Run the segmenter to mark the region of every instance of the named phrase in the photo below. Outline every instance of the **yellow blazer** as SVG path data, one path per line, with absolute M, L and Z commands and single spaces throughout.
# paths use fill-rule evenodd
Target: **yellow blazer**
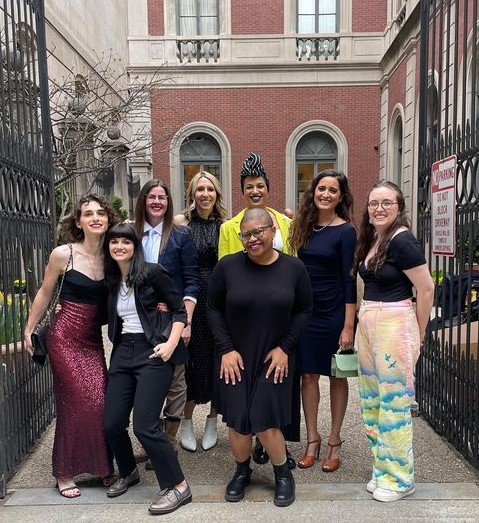
M 246 210 L 244 209 L 229 220 L 222 224 L 220 230 L 218 253 L 219 259 L 226 255 L 235 253 L 243 250 L 243 246 L 238 236 L 240 229 L 240 223 Z M 291 254 L 288 242 L 289 232 L 291 223 L 291 219 L 279 212 L 271 208 L 267 208 L 268 211 L 274 215 L 280 229 L 283 242 L 283 251 L 287 254 Z

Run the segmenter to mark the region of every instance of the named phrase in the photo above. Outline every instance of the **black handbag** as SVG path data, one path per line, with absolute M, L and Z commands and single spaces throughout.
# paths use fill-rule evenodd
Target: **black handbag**
M 33 350 L 32 361 L 42 367 L 44 366 L 48 352 L 47 345 L 47 339 L 50 326 L 50 322 L 59 299 L 66 271 L 72 259 L 72 245 L 69 243 L 70 253 L 68 262 L 62 275 L 61 281 L 57 288 L 54 299 L 51 302 L 44 316 L 44 318 L 37 326 L 35 330 L 31 335 L 31 339 Z
M 37 328 L 31 335 L 31 341 L 33 346 L 33 350 L 32 361 L 37 364 L 43 367 L 46 361 L 47 353 L 47 344 L 46 342 L 50 325 L 46 323 Z

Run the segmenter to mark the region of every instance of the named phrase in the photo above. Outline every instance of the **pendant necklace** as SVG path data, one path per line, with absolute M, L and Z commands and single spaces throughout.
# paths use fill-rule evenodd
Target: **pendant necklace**
M 119 289 L 119 293 L 120 297 L 123 301 L 127 301 L 130 297 L 132 293 L 133 289 L 133 288 L 128 286 L 125 282 L 121 282 L 120 288 Z
M 133 287 L 129 287 L 125 282 L 121 282 L 119 289 L 120 303 L 120 316 L 125 317 L 127 314 L 130 307 L 130 300 L 133 293 Z
M 320 232 L 326 228 L 333 224 L 337 217 L 337 215 L 335 215 L 332 220 L 327 223 L 323 225 L 320 224 L 316 226 L 313 226 L 313 231 L 316 232 Z

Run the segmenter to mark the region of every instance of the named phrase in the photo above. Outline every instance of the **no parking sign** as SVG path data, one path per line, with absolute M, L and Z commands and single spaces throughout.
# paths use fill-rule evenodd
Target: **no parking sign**
M 432 187 L 431 203 L 432 219 L 432 251 L 434 255 L 454 256 L 456 248 L 455 214 L 456 208 L 456 175 L 457 157 L 454 155 L 433 163 L 431 171 Z

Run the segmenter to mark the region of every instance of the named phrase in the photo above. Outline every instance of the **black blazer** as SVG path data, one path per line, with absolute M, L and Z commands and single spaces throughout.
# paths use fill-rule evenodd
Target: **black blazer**
M 172 322 L 181 322 L 186 324 L 187 320 L 186 311 L 183 302 L 183 298 L 166 270 L 158 264 L 147 263 L 148 273 L 145 283 L 134 287 L 134 293 L 136 309 L 145 335 L 150 343 L 154 345 L 166 341 L 169 335 L 169 328 Z M 113 354 L 121 340 L 122 321 L 117 312 L 118 291 L 110 291 L 108 299 L 108 336 L 113 345 Z M 173 353 L 170 360 L 175 364 L 184 364 L 188 359 L 188 352 L 184 343 L 181 339 L 179 344 Z M 170 313 L 160 312 L 157 308 L 157 303 L 166 303 Z

